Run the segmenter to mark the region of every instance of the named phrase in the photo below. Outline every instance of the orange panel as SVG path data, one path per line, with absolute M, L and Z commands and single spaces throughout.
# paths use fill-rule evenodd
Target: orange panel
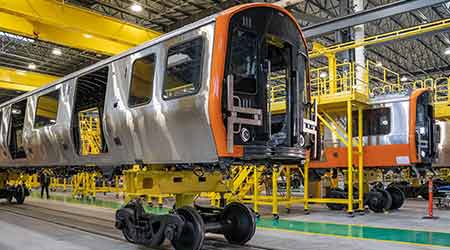
M 295 18 L 285 9 L 276 5 L 265 3 L 251 3 L 233 7 L 224 11 L 217 16 L 214 40 L 211 76 L 209 100 L 209 113 L 212 131 L 216 145 L 217 151 L 219 157 L 241 157 L 243 154 L 243 146 L 235 146 L 232 154 L 227 152 L 226 134 L 226 130 L 223 119 L 222 112 L 222 87 L 224 76 L 224 71 L 226 59 L 228 37 L 229 25 L 231 17 L 237 13 L 250 8 L 261 7 L 268 7 L 276 9 L 290 17 L 294 22 L 299 30 L 306 47 L 306 43 L 302 32 Z
M 409 157 L 411 162 L 410 145 L 408 144 L 392 144 L 390 145 L 385 145 L 363 146 L 363 154 L 364 158 L 363 161 L 364 167 L 383 167 L 404 166 L 408 166 L 411 164 L 400 164 L 397 157 L 403 156 L 404 157 Z M 312 161 L 310 164 L 310 168 L 335 168 L 333 167 L 346 168 L 347 166 L 347 149 L 342 147 L 343 148 L 326 148 L 324 152 L 326 160 L 322 161 Z M 354 166 L 358 166 L 357 147 L 353 148 L 354 153 L 353 162 Z

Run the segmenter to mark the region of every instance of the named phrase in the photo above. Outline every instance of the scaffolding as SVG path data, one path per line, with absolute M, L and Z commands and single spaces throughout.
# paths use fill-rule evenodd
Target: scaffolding
M 81 155 L 96 155 L 102 153 L 102 142 L 100 122 L 98 112 L 90 111 L 84 111 L 79 114 L 80 133 L 81 149 Z

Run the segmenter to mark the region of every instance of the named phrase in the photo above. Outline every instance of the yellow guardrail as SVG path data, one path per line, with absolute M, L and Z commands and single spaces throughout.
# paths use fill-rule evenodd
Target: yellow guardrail
M 311 75 L 311 84 L 310 82 L 312 96 L 321 98 L 322 97 L 326 97 L 330 102 L 334 97 L 341 99 L 344 97 L 348 97 L 354 99 L 358 97 L 368 98 L 369 94 L 368 75 L 367 68 L 361 65 L 356 64 L 352 62 L 343 62 L 345 63 L 336 64 L 336 68 L 334 72 L 330 72 L 329 67 L 312 68 L 310 73 Z
M 101 140 L 101 133 L 100 122 L 99 118 L 92 115 L 84 114 L 80 114 L 79 118 L 80 122 L 80 135 L 82 144 L 81 149 L 81 155 L 91 155 L 100 154 L 101 152 L 102 141 Z

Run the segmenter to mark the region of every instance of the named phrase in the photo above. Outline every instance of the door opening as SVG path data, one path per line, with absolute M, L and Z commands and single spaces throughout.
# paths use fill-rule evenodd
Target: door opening
M 26 158 L 26 153 L 24 148 L 23 135 L 24 124 L 26 108 L 27 104 L 27 100 L 26 99 L 13 104 L 12 103 L 11 110 L 11 116 L 9 126 L 9 148 L 12 159 L 17 159 Z
M 72 124 L 74 139 L 74 143 L 78 153 L 83 156 L 92 155 L 97 155 L 108 151 L 107 145 L 104 138 L 104 133 L 102 127 L 103 123 L 102 120 L 106 94 L 106 90 L 108 79 L 109 67 L 103 67 L 103 68 L 87 74 L 78 78 L 76 84 L 76 88 L 74 110 Z

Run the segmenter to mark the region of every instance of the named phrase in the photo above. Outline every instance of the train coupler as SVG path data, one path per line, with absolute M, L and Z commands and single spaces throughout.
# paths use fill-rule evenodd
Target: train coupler
M 154 215 L 145 212 L 141 202 L 138 198 L 131 201 L 125 206 L 117 211 L 116 216 L 116 228 L 122 231 L 125 238 L 130 242 L 153 247 L 161 245 L 167 238 L 176 250 L 197 250 L 202 249 L 205 233 L 212 233 L 224 235 L 228 242 L 235 244 L 244 244 L 250 240 L 254 235 L 256 226 L 255 215 L 252 210 L 240 203 L 230 203 L 222 209 L 215 208 L 193 207 L 188 206 L 177 208 L 169 214 L 163 215 Z

